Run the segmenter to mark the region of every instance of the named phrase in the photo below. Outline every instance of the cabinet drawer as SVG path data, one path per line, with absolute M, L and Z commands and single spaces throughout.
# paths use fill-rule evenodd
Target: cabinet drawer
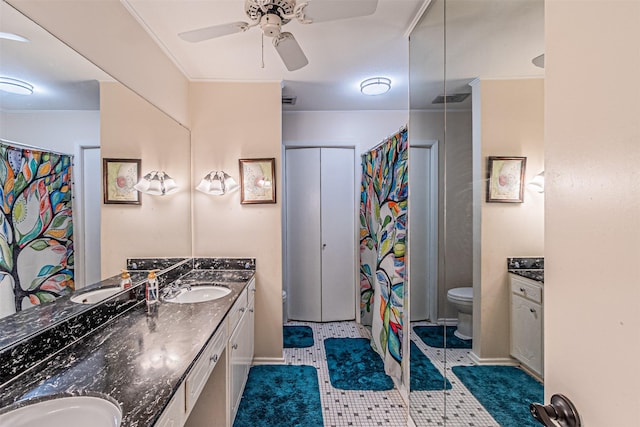
M 185 388 L 182 384 L 176 392 L 174 396 L 163 412 L 159 420 L 155 423 L 155 427 L 182 427 L 185 419 Z
M 222 324 L 218 331 L 199 358 L 189 374 L 186 381 L 186 415 L 188 416 L 191 410 L 195 404 L 211 373 L 223 352 L 226 345 L 226 328 Z
M 538 303 L 542 303 L 542 286 L 540 285 L 529 282 L 512 275 L 511 278 L 511 289 L 513 294 L 519 295 L 532 301 Z
M 229 312 L 228 321 L 228 327 L 229 335 L 231 335 L 235 329 L 242 316 L 247 309 L 247 302 L 248 300 L 247 293 L 248 295 L 247 288 L 245 288 L 236 301 L 234 305 Z

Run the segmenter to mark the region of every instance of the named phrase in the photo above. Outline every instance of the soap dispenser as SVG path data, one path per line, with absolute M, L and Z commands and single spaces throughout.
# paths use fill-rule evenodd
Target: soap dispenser
M 132 283 L 129 272 L 125 269 L 123 269 L 121 274 L 120 287 L 121 289 L 125 290 L 131 288 L 132 284 Z
M 159 301 L 159 290 L 158 281 L 156 275 L 157 270 L 151 270 L 148 275 L 146 287 L 146 298 L 147 304 L 151 304 L 155 303 Z

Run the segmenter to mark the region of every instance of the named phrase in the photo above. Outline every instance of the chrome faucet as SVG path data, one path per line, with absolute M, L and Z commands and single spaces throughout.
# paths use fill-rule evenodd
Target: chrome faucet
M 177 297 L 184 288 L 188 291 L 191 291 L 191 283 L 183 284 L 182 279 L 178 279 L 173 282 L 169 284 L 164 288 L 163 293 L 163 299 L 171 299 Z

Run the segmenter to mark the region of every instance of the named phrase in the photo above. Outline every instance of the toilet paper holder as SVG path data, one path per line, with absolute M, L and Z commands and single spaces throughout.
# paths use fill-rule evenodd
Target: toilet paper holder
M 551 398 L 551 402 L 548 406 L 537 403 L 530 403 L 530 412 L 533 417 L 543 425 L 549 427 L 554 427 L 558 426 L 565 427 L 581 427 L 581 423 L 579 415 L 574 405 L 568 398 L 561 394 L 554 394 Z

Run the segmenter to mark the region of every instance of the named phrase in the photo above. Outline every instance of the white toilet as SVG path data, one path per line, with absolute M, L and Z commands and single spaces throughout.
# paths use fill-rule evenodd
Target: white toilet
M 458 321 L 457 328 L 454 335 L 461 339 L 468 340 L 472 338 L 472 319 L 473 297 L 473 287 L 461 287 L 450 289 L 447 293 L 447 300 L 454 305 L 458 312 Z

